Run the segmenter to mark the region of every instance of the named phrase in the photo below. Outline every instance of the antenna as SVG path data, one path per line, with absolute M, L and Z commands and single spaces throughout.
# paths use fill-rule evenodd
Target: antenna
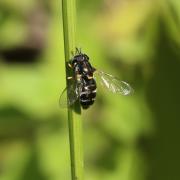
M 83 54 L 81 52 L 81 48 L 77 48 L 76 46 L 76 54 Z

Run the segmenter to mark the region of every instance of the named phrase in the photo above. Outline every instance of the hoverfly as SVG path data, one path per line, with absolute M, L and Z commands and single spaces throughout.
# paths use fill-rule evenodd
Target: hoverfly
M 73 71 L 73 75 L 72 77 L 68 77 L 68 81 L 69 80 L 73 81 L 69 87 L 64 89 L 60 97 L 59 103 L 61 107 L 63 107 L 72 106 L 78 99 L 80 103 L 82 108 L 85 109 L 89 108 L 94 102 L 96 97 L 96 88 L 97 90 L 96 80 L 99 80 L 101 85 L 108 90 L 113 93 L 115 93 L 123 95 L 128 95 L 132 93 L 133 91 L 132 87 L 127 83 L 118 79 L 111 75 L 92 67 L 89 61 L 89 57 L 85 54 L 81 53 L 80 49 L 76 48 L 76 53 L 73 57 L 72 60 L 69 61 L 68 65 Z

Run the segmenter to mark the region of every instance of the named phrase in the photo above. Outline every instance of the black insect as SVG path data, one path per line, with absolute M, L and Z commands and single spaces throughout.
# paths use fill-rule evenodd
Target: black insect
M 69 80 L 73 81 L 70 86 L 63 91 L 60 97 L 60 105 L 61 107 L 65 107 L 73 105 L 78 99 L 83 109 L 86 109 L 94 103 L 96 96 L 96 91 L 97 87 L 96 84 L 96 80 L 100 80 L 100 84 L 105 88 L 114 93 L 118 93 L 123 95 L 127 95 L 132 94 L 133 90 L 129 84 L 123 81 L 121 81 L 111 75 L 98 70 L 91 66 L 90 62 L 89 61 L 89 57 L 85 54 L 81 53 L 80 49 L 76 49 L 76 54 L 68 64 L 70 68 L 72 68 L 73 72 L 73 76 L 72 77 L 68 77 L 68 81 Z M 66 96 L 68 93 L 68 99 Z

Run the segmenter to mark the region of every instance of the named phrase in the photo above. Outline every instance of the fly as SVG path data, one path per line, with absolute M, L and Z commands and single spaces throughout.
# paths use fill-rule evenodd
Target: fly
M 68 77 L 68 81 L 69 80 L 74 82 L 69 84 L 72 84 L 66 88 L 65 88 L 60 97 L 60 98 L 59 102 L 61 107 L 63 107 L 72 106 L 78 99 L 83 109 L 86 109 L 90 107 L 94 102 L 96 97 L 96 93 L 97 89 L 96 80 L 100 80 L 100 85 L 111 92 L 123 95 L 128 95 L 132 93 L 133 91 L 132 87 L 127 83 L 118 79 L 115 77 L 102 71 L 96 69 L 96 68 L 92 67 L 89 61 L 89 57 L 85 54 L 81 53 L 81 51 L 80 50 L 76 48 L 76 55 L 70 60 L 68 64 L 70 68 L 72 68 L 73 72 L 73 76 L 72 77 Z

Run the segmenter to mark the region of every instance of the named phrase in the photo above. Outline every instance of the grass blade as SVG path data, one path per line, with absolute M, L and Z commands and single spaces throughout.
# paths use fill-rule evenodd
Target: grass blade
M 83 178 L 83 159 L 82 130 L 82 126 L 81 111 L 80 106 L 78 101 L 72 108 L 70 106 L 68 109 L 68 116 L 69 134 L 70 148 L 71 168 L 71 174 L 72 180 L 82 180 Z M 76 4 L 75 0 L 62 0 L 62 8 L 63 22 L 64 42 L 65 63 L 66 71 L 66 79 L 68 78 L 67 77 L 72 75 L 72 73 L 70 69 L 67 64 L 71 57 L 71 53 L 75 50 L 76 44 Z M 67 81 L 67 87 L 70 86 L 71 81 Z

